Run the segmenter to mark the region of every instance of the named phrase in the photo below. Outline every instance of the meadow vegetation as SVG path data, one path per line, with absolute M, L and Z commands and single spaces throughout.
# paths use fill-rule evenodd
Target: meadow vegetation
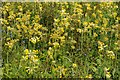
M 0 9 L 2 12 L 2 18 L 0 19 L 2 22 L 2 56 L 4 61 L 3 68 L 3 78 L 32 78 L 30 77 L 37 78 L 65 78 L 69 77 L 76 78 L 120 78 L 120 71 L 119 67 L 120 59 L 120 24 L 119 20 L 120 20 L 118 4 L 120 3 L 108 2 L 101 3 L 93 2 L 89 3 L 85 2 L 54 2 L 46 3 L 28 2 L 24 3 L 18 2 L 4 2 Z

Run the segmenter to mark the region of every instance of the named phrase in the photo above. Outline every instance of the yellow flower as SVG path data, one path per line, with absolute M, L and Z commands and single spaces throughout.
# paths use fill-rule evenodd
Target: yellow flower
M 53 43 L 54 47 L 58 47 L 59 45 L 59 43 L 57 42 L 55 42 Z
M 111 59 L 115 59 L 115 55 L 113 51 L 107 51 L 107 57 L 108 55 Z
M 98 36 L 98 34 L 94 32 L 93 36 L 96 37 Z
M 39 39 L 38 37 L 34 37 L 28 40 L 30 41 L 34 44 L 36 44 L 36 42 L 40 40 Z
M 92 78 L 92 74 L 88 74 L 90 75 L 86 76 L 86 78 Z
M 76 28 L 77 32 L 81 33 L 83 30 L 78 28 L 77 29 Z
M 21 57 L 25 60 L 28 60 L 28 55 L 24 56 Z
M 38 50 L 33 50 L 33 53 L 37 54 L 38 52 Z
M 95 23 L 98 24 L 99 22 L 98 18 L 97 20 L 96 18 Z
M 84 21 L 86 22 L 83 22 L 83 25 L 86 26 L 88 25 L 88 22 Z
M 89 6 L 88 5 L 87 10 L 91 10 L 93 9 Z
M 94 13 L 91 15 L 95 18 L 96 18 L 96 14 Z
M 117 16 L 117 12 L 113 12 L 113 16 L 116 17 Z
M 106 78 L 110 78 L 111 76 L 110 72 L 107 72 L 106 74 Z
M 57 34 L 53 34 L 52 33 L 51 38 L 56 39 L 60 36 Z
M 13 46 L 13 43 L 12 42 L 8 42 L 4 44 L 10 48 L 14 47 Z
M 104 71 L 106 72 L 111 68 L 106 68 L 105 66 Z
M 75 69 L 77 66 L 77 64 L 73 63 L 72 67 L 73 66 Z
M 18 6 L 19 11 L 22 11 L 22 6 Z
M 29 54 L 29 50 L 27 49 L 25 49 L 24 52 L 25 54 Z
M 75 46 L 71 46 L 72 49 L 75 49 Z
M 37 62 L 39 60 L 38 56 L 35 55 L 31 57 L 33 62 Z
M 104 48 L 103 47 L 104 43 L 100 41 L 98 41 L 98 45 L 99 51 L 103 50 Z
M 108 41 L 108 38 L 106 37 L 103 39 L 106 41 Z

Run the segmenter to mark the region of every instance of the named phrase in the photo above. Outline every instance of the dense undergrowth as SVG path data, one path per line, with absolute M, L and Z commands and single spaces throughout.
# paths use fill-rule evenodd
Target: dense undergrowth
M 61 78 L 65 77 L 65 78 L 69 77 L 76 78 L 119 78 L 120 74 L 119 66 L 120 50 L 120 25 L 119 21 L 120 19 L 119 12 L 118 3 L 111 3 L 113 2 L 107 3 L 108 2 L 103 3 L 91 2 L 92 3 L 82 2 L 73 2 L 75 3 L 70 2 L 58 3 L 60 2 L 52 3 L 37 3 L 29 2 L 23 3 L 17 2 L 19 3 L 11 2 L 9 3 L 5 1 L 0 9 L 2 12 L 2 20 L 1 18 L 2 24 L 2 50 L 3 48 L 2 55 L 4 60 L 3 69 L 3 78 L 32 78 L 30 77 L 37 78 Z

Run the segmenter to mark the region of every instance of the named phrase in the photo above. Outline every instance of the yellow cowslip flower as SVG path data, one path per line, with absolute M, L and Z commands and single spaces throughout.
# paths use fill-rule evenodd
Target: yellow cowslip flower
M 32 38 L 28 41 L 31 41 L 34 45 L 36 43 L 36 39 L 34 38 Z
M 36 44 L 36 42 L 40 40 L 39 39 L 36 35 L 36 37 L 34 37 L 28 40 L 30 41 L 34 44 Z
M 92 78 L 92 74 L 88 74 L 90 75 L 86 76 L 86 78 Z
M 103 14 L 99 14 L 100 18 L 104 17 L 103 16 Z
M 25 32 L 28 27 L 26 25 L 22 25 L 22 28 L 25 29 Z
M 38 50 L 33 50 L 33 53 L 37 54 L 38 52 Z
M 104 70 L 106 72 L 111 68 L 109 68 L 105 67 Z
M 52 63 L 55 64 L 56 62 L 57 61 L 53 60 Z
M 97 11 L 99 14 L 103 12 L 98 9 Z
M 76 68 L 77 66 L 78 65 L 74 63 L 72 64 L 73 68 Z
M 78 32 L 80 33 L 83 32 L 83 30 L 78 28 L 76 29 L 77 31 Z
M 96 14 L 94 13 L 91 15 L 95 18 L 96 18 Z
M 38 56 L 34 55 L 32 56 L 31 57 L 31 58 L 33 62 L 37 62 L 39 60 Z
M 103 46 L 105 44 L 103 42 L 99 41 L 98 40 L 98 44 Z
M 113 51 L 107 51 L 107 57 L 108 55 L 111 59 L 115 59 L 115 55 Z
M 98 36 L 98 34 L 94 32 L 93 36 L 96 37 Z
M 64 40 L 65 38 L 65 36 L 61 36 L 63 37 L 59 37 L 59 39 Z
M 91 10 L 93 9 L 89 6 L 87 6 L 87 10 Z
M 39 15 L 35 15 L 35 18 L 38 19 L 41 17 Z
M 96 18 L 95 23 L 98 24 L 99 22 L 98 18 L 97 20 Z
M 106 78 L 110 78 L 111 76 L 110 72 L 107 72 L 106 74 Z
M 53 55 L 50 54 L 50 59 L 53 59 Z
M 26 56 L 22 56 L 22 57 L 24 60 L 28 60 L 28 56 L 29 57 L 27 54 Z
M 75 49 L 75 46 L 71 46 L 72 49 Z
M 60 21 L 59 19 L 54 19 L 54 20 L 56 23 Z
M 76 28 L 72 27 L 71 26 L 71 30 L 74 30 Z
M 88 22 L 84 21 L 83 24 L 85 26 L 89 25 L 88 24 Z
M 117 20 L 120 20 L 120 17 L 117 17 Z
M 24 52 L 25 54 L 29 54 L 29 50 L 27 49 L 25 49 Z
M 103 49 L 104 43 L 100 41 L 98 41 L 98 45 L 99 51 L 103 50 L 104 48 Z
M 104 37 L 104 40 L 107 41 L 108 41 L 108 37 Z
M 96 6 L 94 6 L 94 11 L 96 8 Z
M 85 5 L 89 7 L 91 4 L 87 3 Z
M 114 17 L 114 19 L 117 15 L 117 12 L 113 12 L 112 14 Z
M 19 11 L 22 11 L 22 6 L 18 6 Z
M 82 5 L 79 4 L 78 7 L 81 8 L 82 8 Z
M 11 29 L 10 25 L 9 27 L 8 25 L 7 30 L 10 31 Z
M 38 27 L 39 29 L 42 28 L 42 25 L 39 25 Z
M 59 43 L 57 42 L 55 42 L 53 43 L 54 47 L 60 46 L 59 45 Z
M 57 34 L 53 34 L 52 33 L 51 38 L 56 39 L 60 36 Z
M 14 43 L 8 42 L 4 44 L 10 48 L 14 47 L 13 46 L 13 44 Z
M 78 43 L 74 40 L 71 40 L 72 43 Z
M 65 74 L 67 70 L 67 68 L 66 70 L 63 66 L 62 70 L 62 74 L 65 75 Z

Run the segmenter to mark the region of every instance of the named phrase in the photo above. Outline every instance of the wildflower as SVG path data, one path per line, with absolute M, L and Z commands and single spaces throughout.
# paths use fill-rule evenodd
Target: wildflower
M 51 53 L 50 55 L 50 59 L 53 59 L 53 55 Z
M 52 33 L 51 38 L 56 39 L 57 39 L 59 35 L 57 34 L 53 34 Z
M 33 53 L 38 53 L 38 50 L 33 50 Z
M 105 67 L 104 70 L 106 72 L 110 69 Z
M 87 77 L 86 75 L 86 78 L 92 78 L 92 75 L 90 73 Z
M 13 46 L 13 43 L 12 42 L 8 42 L 4 44 L 10 48 L 14 47 Z
M 115 59 L 115 55 L 113 51 L 107 51 L 107 57 L 108 55 L 111 59 Z
M 55 64 L 57 62 L 53 60 L 52 63 Z
M 117 12 L 113 12 L 114 19 L 117 15 Z
M 57 42 L 55 42 L 53 43 L 54 47 L 58 47 L 59 45 L 59 43 Z
M 39 39 L 38 37 L 34 37 L 28 40 L 30 41 L 34 44 L 36 44 L 36 42 L 40 40 Z
M 66 71 L 68 70 L 63 67 L 62 70 L 61 70 L 63 75 L 65 75 Z
M 76 28 L 77 32 L 81 33 L 82 31 L 82 29 L 77 28 L 77 30 Z
M 71 46 L 72 49 L 75 49 L 75 46 Z
M 96 14 L 94 13 L 91 15 L 95 18 L 96 18 Z
M 100 41 L 98 41 L 98 45 L 99 51 L 103 50 L 104 48 L 103 49 L 104 43 Z
M 22 56 L 22 57 L 24 60 L 28 60 L 28 56 L 29 57 L 27 54 L 26 56 Z
M 83 25 L 86 26 L 88 25 L 88 22 L 84 21 L 86 22 L 83 22 Z
M 98 24 L 99 22 L 98 18 L 97 20 L 96 18 L 95 23 Z
M 32 57 L 31 55 L 31 59 L 33 62 L 37 62 L 39 60 L 38 56 L 34 55 Z
M 25 54 L 29 54 L 29 50 L 27 49 L 25 49 L 24 52 Z
M 93 9 L 89 6 L 87 6 L 87 10 L 91 10 Z
M 74 40 L 71 40 L 72 43 L 78 43 Z
M 110 72 L 107 72 L 106 74 L 106 78 L 110 78 L 111 76 Z
M 75 69 L 77 66 L 77 64 L 73 63 L 72 67 L 73 66 Z
M 22 11 L 22 6 L 18 6 L 19 11 Z
M 103 39 L 106 41 L 108 41 L 108 38 L 106 37 Z
M 96 37 L 99 35 L 96 33 L 94 33 L 93 36 Z
M 7 27 L 8 31 L 11 30 L 11 27 L 9 26 Z

